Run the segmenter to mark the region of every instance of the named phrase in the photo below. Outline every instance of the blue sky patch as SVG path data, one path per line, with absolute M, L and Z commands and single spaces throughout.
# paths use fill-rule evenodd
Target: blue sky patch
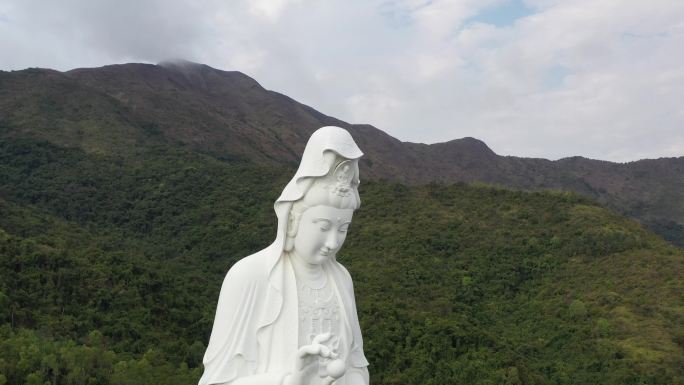
M 485 9 L 473 17 L 467 20 L 465 24 L 474 23 L 482 23 L 503 27 L 513 25 L 516 20 L 530 15 L 534 13 L 533 9 L 524 4 L 523 0 L 508 0 L 505 3 Z
M 571 74 L 570 69 L 564 66 L 560 65 L 553 65 L 544 75 L 544 84 L 547 88 L 552 89 L 558 88 L 562 86 L 564 80 L 567 75 Z

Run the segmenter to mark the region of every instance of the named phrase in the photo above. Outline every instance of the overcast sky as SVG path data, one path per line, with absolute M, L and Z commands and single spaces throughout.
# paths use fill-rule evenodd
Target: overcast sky
M 352 123 L 369 123 L 404 141 L 434 143 L 469 136 L 483 140 L 498 154 L 555 159 L 575 155 L 617 161 L 684 155 L 684 0 L 218 0 L 196 1 L 156 0 L 54 0 L 0 0 L 0 70 L 14 70 L 29 67 L 46 67 L 61 70 L 129 62 L 156 62 L 180 57 L 226 70 L 238 70 L 252 76 L 266 88 L 281 92 L 324 113 Z

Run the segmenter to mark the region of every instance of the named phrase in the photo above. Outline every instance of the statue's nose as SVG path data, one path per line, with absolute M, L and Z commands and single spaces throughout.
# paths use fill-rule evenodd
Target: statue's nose
M 325 247 L 331 250 L 335 250 L 337 248 L 338 244 L 338 238 L 336 232 L 337 231 L 331 231 L 327 238 L 325 243 Z

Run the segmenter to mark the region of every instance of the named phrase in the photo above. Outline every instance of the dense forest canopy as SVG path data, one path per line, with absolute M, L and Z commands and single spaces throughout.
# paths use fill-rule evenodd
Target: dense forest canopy
M 436 184 L 409 186 L 385 181 L 361 182 L 362 207 L 356 213 L 340 259 L 353 275 L 360 319 L 373 384 L 684 384 L 684 250 L 672 246 L 634 222 L 574 193 L 513 191 L 484 185 Z M 222 159 L 199 152 L 161 145 L 130 148 L 120 153 L 83 152 L 32 139 L 5 139 L 0 142 L 0 384 L 193 384 L 198 380 L 222 279 L 232 264 L 272 242 L 276 223 L 272 205 L 294 170 L 254 164 L 241 159 Z

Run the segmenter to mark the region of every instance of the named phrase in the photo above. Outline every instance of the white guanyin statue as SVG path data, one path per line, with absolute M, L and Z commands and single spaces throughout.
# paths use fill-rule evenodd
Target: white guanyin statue
M 203 360 L 205 371 L 198 385 L 223 384 L 242 385 L 369 385 L 369 378 L 351 278 L 346 269 L 336 261 L 336 254 L 344 242 L 354 212 L 360 205 L 358 159 L 363 155 L 347 131 L 338 127 L 329 126 L 318 129 L 308 141 L 299 168 L 274 205 L 278 220 L 276 239 L 270 246 L 237 262 L 227 273 L 221 289 L 214 323 L 208 347 Z

